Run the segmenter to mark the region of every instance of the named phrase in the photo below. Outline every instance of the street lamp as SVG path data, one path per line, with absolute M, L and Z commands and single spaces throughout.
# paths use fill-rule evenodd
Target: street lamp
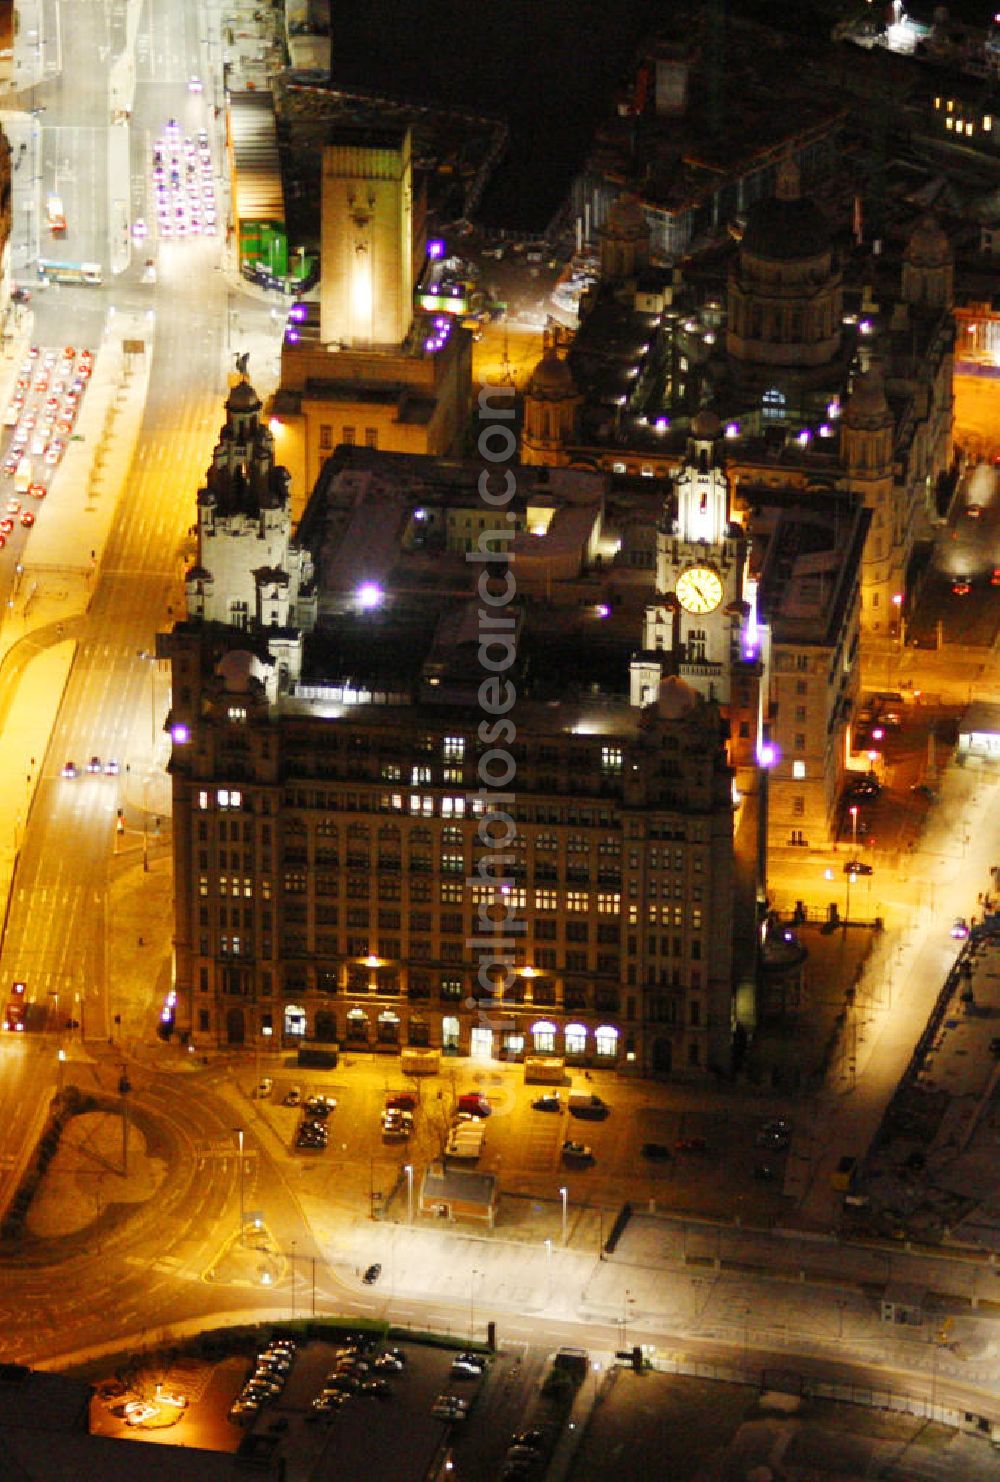
M 849 864 L 853 865 L 856 861 L 858 817 L 859 811 L 858 805 L 851 805 L 849 809 L 852 827 L 852 849 Z M 844 932 L 846 933 L 850 917 L 850 898 L 851 886 L 855 878 L 855 871 L 851 867 L 847 872 Z
M 482 1271 L 478 1269 L 473 1269 L 470 1274 L 470 1317 L 469 1338 L 470 1344 L 474 1339 L 474 1327 L 475 1317 L 474 1310 L 475 1288 L 475 1279 L 483 1275 Z
M 238 1141 L 239 1165 L 239 1243 L 242 1247 L 245 1242 L 245 1225 L 244 1202 L 245 1198 L 244 1179 L 244 1132 L 243 1128 L 238 1128 L 234 1130 Z
M 67 1058 L 66 1051 L 61 1048 L 57 1051 L 58 1073 L 58 1090 L 60 1093 L 63 1089 L 65 1065 Z
M 547 1288 L 548 1297 L 551 1297 L 552 1285 L 552 1240 L 547 1238 L 544 1242 L 546 1252 Z
M 122 1063 L 120 1067 L 120 1073 L 118 1085 L 118 1089 L 122 1099 L 122 1167 L 123 1177 L 127 1175 L 128 1121 L 128 1110 L 127 1095 L 132 1088 L 128 1077 L 126 1064 Z
M 261 1044 L 262 1040 L 267 1044 L 269 1052 L 270 1046 L 270 1041 L 273 1034 L 273 1028 L 269 1025 L 262 1025 L 256 1041 L 256 1083 L 259 1088 L 261 1076 L 260 1071 Z
M 568 1223 L 568 1188 L 564 1186 L 559 1188 L 559 1192 L 561 1199 L 561 1243 L 565 1247 L 567 1243 Z
M 408 1223 L 412 1225 L 414 1212 L 413 1201 L 414 1190 L 413 1177 L 414 1170 L 412 1164 L 406 1164 L 404 1170 L 407 1177 L 407 1205 Z

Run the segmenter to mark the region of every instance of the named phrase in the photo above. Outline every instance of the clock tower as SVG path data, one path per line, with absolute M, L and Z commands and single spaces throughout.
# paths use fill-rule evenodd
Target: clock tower
M 657 532 L 656 593 L 645 609 L 643 648 L 631 661 L 630 703 L 641 707 L 657 699 L 661 677 L 675 672 L 706 698 L 727 706 L 730 701 L 732 668 L 741 658 L 741 636 L 747 613 L 742 591 L 747 543 L 740 526 L 730 523 L 728 485 L 719 458 L 721 427 L 715 414 L 703 409 L 692 422 L 685 464 L 674 483 L 676 511 L 665 510 Z

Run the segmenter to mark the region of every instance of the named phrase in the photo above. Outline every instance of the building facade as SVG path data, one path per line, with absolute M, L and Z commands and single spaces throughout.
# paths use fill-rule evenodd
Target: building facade
M 572 672 L 588 670 L 576 603 L 519 595 L 509 611 L 518 653 L 510 672 L 518 697 L 509 709 L 511 777 L 499 794 L 508 824 L 499 850 L 486 768 L 493 740 L 478 719 L 485 671 L 476 621 L 478 568 L 465 555 L 483 536 L 458 530 L 436 559 L 437 579 L 420 591 L 427 552 L 407 536 L 435 501 L 448 503 L 456 467 L 340 450 L 292 541 L 288 481 L 273 463 L 253 389 L 243 383 L 230 393 L 225 428 L 199 502 L 199 560 L 189 579 L 190 615 L 159 643 L 171 663 L 175 869 L 177 1026 L 196 1044 L 243 1046 L 321 1044 L 392 1055 L 412 1046 L 488 1061 L 538 1055 L 653 1074 L 700 1075 L 728 1069 L 733 1022 L 733 781 L 719 706 L 671 674 L 638 706 L 628 702 L 628 648 L 604 656 L 611 682 L 576 685 Z M 368 573 L 347 509 L 387 535 L 377 579 Z M 569 516 L 583 508 L 591 526 L 599 513 L 569 482 L 548 495 Z M 527 542 L 536 516 L 530 488 L 519 511 Z M 586 541 L 573 539 L 578 567 L 597 560 Z

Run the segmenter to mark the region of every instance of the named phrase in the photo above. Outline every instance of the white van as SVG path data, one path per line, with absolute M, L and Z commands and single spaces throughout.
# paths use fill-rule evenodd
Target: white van
M 15 489 L 18 494 L 26 494 L 32 481 L 32 463 L 30 457 L 22 456 L 17 466 L 15 477 Z

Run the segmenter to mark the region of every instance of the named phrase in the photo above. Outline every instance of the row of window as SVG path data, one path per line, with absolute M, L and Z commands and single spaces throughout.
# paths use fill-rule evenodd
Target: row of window
M 325 452 L 331 452 L 334 447 L 334 429 L 332 424 L 321 423 L 319 429 L 319 450 Z M 339 443 L 353 447 L 357 442 L 357 428 L 353 425 L 342 425 Z M 378 429 L 373 427 L 366 427 L 363 431 L 364 446 L 373 449 L 378 448 Z

